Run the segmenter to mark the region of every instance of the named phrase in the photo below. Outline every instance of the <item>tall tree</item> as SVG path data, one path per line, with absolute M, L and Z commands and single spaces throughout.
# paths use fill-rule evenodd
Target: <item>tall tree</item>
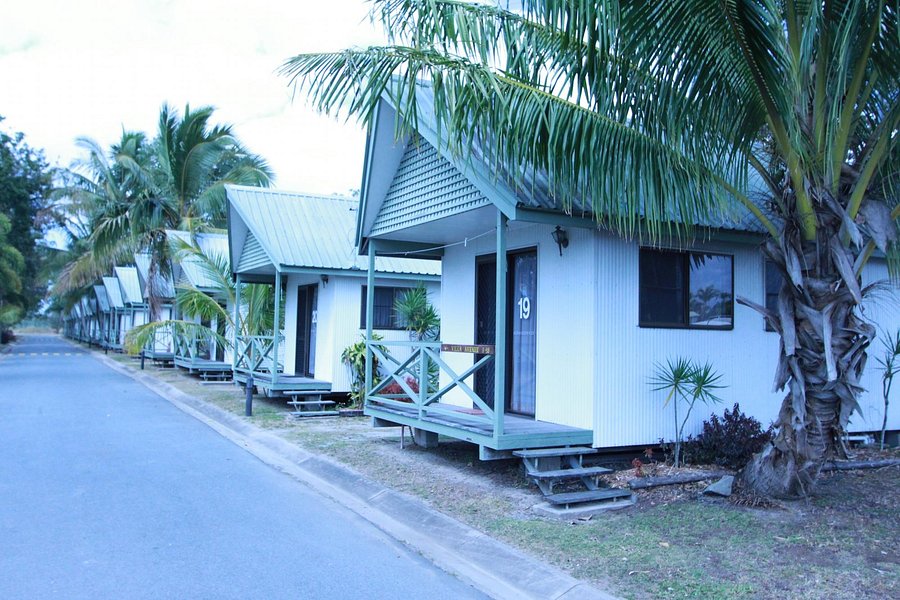
M 150 257 L 148 296 L 152 322 L 158 319 L 162 300 L 158 284 L 171 274 L 172 260 L 166 230 L 181 229 L 193 232 L 224 226 L 226 210 L 224 186 L 228 184 L 267 186 L 273 177 L 267 163 L 260 157 L 247 151 L 227 125 L 209 125 L 214 109 L 206 106 L 196 110 L 186 107 L 183 116 L 164 103 L 160 112 L 158 131 L 154 140 L 148 144 L 144 134 L 125 132 L 119 142 L 106 152 L 95 142 L 87 139 L 80 141 L 88 151 L 88 158 L 77 166 L 73 184 L 68 191 L 73 200 L 72 205 L 79 214 L 78 223 L 90 225 L 89 243 L 85 254 L 78 265 L 72 264 L 72 276 L 61 291 L 74 289 L 87 283 L 118 259 L 136 252 L 147 252 Z
M 151 177 L 153 148 L 144 133 L 123 131 L 121 138 L 107 150 L 94 140 L 86 137 L 78 138 L 75 143 L 86 153 L 62 176 L 63 184 L 55 192 L 64 204 L 69 217 L 65 225 L 69 240 L 68 248 L 69 261 L 58 277 L 53 294 L 67 297 L 71 301 L 77 300 L 83 291 L 118 262 L 134 260 L 130 257 L 137 248 L 130 211 L 139 198 L 149 195 L 153 189 Z
M 347 111 L 371 124 L 380 97 L 390 94 L 400 113 L 402 132 L 414 129 L 418 112 L 416 89 L 426 81 L 431 90 L 440 136 L 450 151 L 466 156 L 475 147 L 514 178 L 534 169 L 546 173 L 555 197 L 589 199 L 598 223 L 627 236 L 639 234 L 657 243 L 669 236 L 688 237 L 691 224 L 736 204 L 751 213 L 769 234 L 763 249 L 785 278 L 776 313 L 754 305 L 782 337 L 775 387 L 788 390 L 778 418 L 775 439 L 745 470 L 746 481 L 762 493 L 789 498 L 809 493 L 824 461 L 843 454 L 841 435 L 858 403 L 859 382 L 874 329 L 861 315 L 861 270 L 876 250 L 886 253 L 896 274 L 897 256 L 900 99 L 900 25 L 897 1 L 703 0 L 625 0 L 619 1 L 523 0 L 521 11 L 451 0 L 375 0 L 373 11 L 391 37 L 391 46 L 295 56 L 284 65 L 284 72 L 323 112 Z M 750 181 L 765 187 L 769 201 L 762 205 L 752 197 Z
M 29 147 L 22 133 L 9 134 L 0 130 L 0 229 L 5 240 L 0 242 L 5 245 L 4 257 L 4 276 L 7 280 L 0 285 L 0 305 L 17 306 L 19 315 L 35 310 L 46 291 L 46 283 L 39 278 L 40 258 L 36 245 L 45 231 L 58 222 L 58 218 L 51 195 L 53 173 L 40 152 Z M 13 258 L 13 250 L 19 257 Z
M 205 253 L 193 239 L 190 243 L 177 238 L 169 240 L 174 261 L 191 261 L 213 285 L 211 289 L 204 291 L 197 288 L 188 281 L 177 282 L 175 302 L 181 314 L 188 318 L 199 318 L 201 322 L 216 322 L 225 324 L 225 330 L 234 331 L 235 325 L 232 311 L 237 299 L 237 285 L 232 276 L 227 256 Z M 238 332 L 239 336 L 272 335 L 274 328 L 274 287 L 262 284 L 240 284 L 241 314 Z M 232 346 L 232 340 L 223 337 L 216 331 L 204 325 L 184 320 L 171 319 L 148 323 L 130 330 L 126 338 L 126 345 L 133 350 L 143 348 L 155 338 L 159 332 L 165 332 L 188 339 L 201 339 L 214 340 L 224 346 Z

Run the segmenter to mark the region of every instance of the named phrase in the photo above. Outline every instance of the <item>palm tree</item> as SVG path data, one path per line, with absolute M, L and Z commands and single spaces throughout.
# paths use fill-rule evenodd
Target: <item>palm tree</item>
M 227 307 L 234 307 L 237 296 L 237 285 L 231 276 L 231 271 L 227 256 L 206 255 L 195 241 L 188 242 L 178 238 L 173 238 L 169 240 L 172 258 L 176 261 L 191 260 L 204 274 L 209 281 L 215 284 L 211 290 L 200 290 L 188 281 L 179 282 L 176 286 L 175 304 L 182 316 L 189 318 L 199 318 L 201 322 L 216 322 L 225 324 L 225 330 L 235 330 L 234 315 Z M 239 336 L 249 336 L 271 334 L 273 330 L 274 310 L 274 290 L 272 286 L 256 284 L 241 284 L 241 314 Z M 126 335 L 126 347 L 135 353 L 148 345 L 156 336 L 158 332 L 166 332 L 189 339 L 213 339 L 223 347 L 232 346 L 231 341 L 209 327 L 182 318 L 150 322 L 132 329 Z
M 740 205 L 769 233 L 763 249 L 785 278 L 776 313 L 754 305 L 782 337 L 776 387 L 787 388 L 774 440 L 745 470 L 745 480 L 759 492 L 787 498 L 808 494 L 825 460 L 844 454 L 839 438 L 857 404 L 860 377 L 874 329 L 861 315 L 861 270 L 876 249 L 887 254 L 895 273 L 898 262 L 897 174 L 900 170 L 900 25 L 897 2 L 859 0 L 814 2 L 761 0 L 650 2 L 643 0 L 604 1 L 524 0 L 520 11 L 450 0 L 375 0 L 373 14 L 386 26 L 391 46 L 294 56 L 282 67 L 293 85 L 309 94 L 312 104 L 327 113 L 346 111 L 370 125 L 381 96 L 390 93 L 400 116 L 400 134 L 413 130 L 417 119 L 416 91 L 424 79 L 430 85 L 441 142 L 457 155 L 468 155 L 473 147 L 514 179 L 534 171 L 546 173 L 553 195 L 569 206 L 573 197 L 589 201 L 600 226 L 653 242 L 692 235 L 690 224 Z M 761 204 L 752 191 L 763 187 L 768 200 Z
M 70 260 L 61 272 L 54 286 L 54 295 L 79 295 L 79 291 L 92 284 L 118 261 L 129 260 L 136 248 L 132 241 L 129 211 L 133 203 L 149 189 L 149 172 L 153 149 L 143 133 L 123 131 L 121 138 L 106 151 L 98 142 L 86 137 L 78 138 L 75 143 L 86 152 L 86 156 L 75 163 L 71 169 L 62 173 L 63 184 L 54 191 L 54 195 L 63 202 L 68 218 L 65 229 L 69 240 L 68 249 Z
M 155 146 L 154 167 L 149 174 L 153 183 L 152 192 L 141 196 L 129 209 L 132 235 L 137 241 L 138 248 L 149 253 L 148 296 L 151 322 L 158 320 L 160 305 L 160 291 L 155 286 L 171 275 L 172 266 L 166 230 L 182 229 L 193 233 L 225 224 L 226 202 L 224 188 L 226 184 L 268 186 L 273 176 L 266 162 L 260 157 L 246 151 L 234 135 L 230 125 L 210 126 L 209 122 L 214 110 L 211 106 L 192 111 L 187 105 L 183 117 L 165 103 L 161 109 Z
M 80 263 L 71 265 L 73 275 L 65 274 L 63 289 L 67 289 L 70 276 L 74 287 L 105 272 L 112 263 L 136 252 L 148 252 L 150 259 L 147 294 L 151 321 L 159 320 L 161 295 L 158 285 L 171 275 L 171 256 L 166 230 L 183 229 L 193 232 L 224 225 L 226 210 L 224 186 L 228 184 L 267 186 L 274 176 L 263 159 L 245 150 L 228 125 L 209 125 L 214 108 L 205 106 L 193 111 L 187 106 L 182 117 L 165 103 L 161 108 L 157 135 L 152 144 L 147 144 L 143 134 L 124 133 L 121 141 L 112 147 L 108 155 L 94 142 L 85 139 L 81 142 L 89 151 L 89 158 L 80 166 L 87 174 L 73 173 L 73 184 L 66 187 L 66 193 L 74 198 L 72 205 L 81 220 L 91 224 L 89 251 Z

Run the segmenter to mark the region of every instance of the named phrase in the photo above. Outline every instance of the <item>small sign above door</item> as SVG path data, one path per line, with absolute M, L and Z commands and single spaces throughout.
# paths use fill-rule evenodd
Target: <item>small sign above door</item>
M 484 355 L 491 355 L 495 353 L 495 345 L 479 344 L 470 345 L 460 344 L 441 344 L 441 352 L 481 354 Z

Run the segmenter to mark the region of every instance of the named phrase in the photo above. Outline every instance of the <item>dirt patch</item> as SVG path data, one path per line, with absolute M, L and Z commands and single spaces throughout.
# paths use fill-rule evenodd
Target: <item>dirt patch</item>
M 539 491 L 525 479 L 518 460 L 479 462 L 476 446 L 442 438 L 438 449 L 426 450 L 414 445 L 407 429 L 402 436 L 400 428 L 373 429 L 367 418 L 335 418 L 295 420 L 284 401 L 255 397 L 253 422 L 304 448 L 327 455 L 392 488 L 414 495 L 455 518 L 626 598 L 716 598 L 879 599 L 900 597 L 900 467 L 823 474 L 815 495 L 802 502 L 774 502 L 757 499 L 738 488 L 730 499 L 706 499 L 701 493 L 708 481 L 637 491 L 637 504 L 632 508 L 587 519 L 560 521 L 540 517 L 531 508 L 543 500 Z M 242 389 L 226 385 L 205 385 L 176 371 L 148 367 L 147 371 L 186 392 L 237 415 L 243 415 L 244 395 Z M 636 475 L 630 467 L 607 477 L 608 483 L 622 487 Z M 660 462 L 643 466 L 646 475 L 661 476 L 676 472 Z M 855 458 L 873 458 L 873 451 L 865 451 Z M 136 367 L 134 362 L 119 356 L 119 360 Z M 900 457 L 896 450 L 884 454 Z

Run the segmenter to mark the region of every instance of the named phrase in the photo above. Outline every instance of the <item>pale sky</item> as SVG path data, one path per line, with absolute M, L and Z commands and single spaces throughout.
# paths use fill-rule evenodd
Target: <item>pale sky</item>
M 79 151 L 74 142 L 76 136 L 90 136 L 106 147 L 119 138 L 123 128 L 155 134 L 160 105 L 167 102 L 182 111 L 185 104 L 215 106 L 214 123 L 232 123 L 235 132 L 249 149 L 267 158 L 276 175 L 276 188 L 315 193 L 344 193 L 360 185 L 365 132 L 353 122 L 345 123 L 316 114 L 300 96 L 292 100 L 287 79 L 274 73 L 286 58 L 299 53 L 324 51 L 382 43 L 382 30 L 368 21 L 368 5 L 362 0 L 263 0 L 254 3 L 243 0 L 20 0 L 4 5 L 0 38 L 0 114 L 6 118 L 0 126 L 6 132 L 23 131 L 30 146 L 43 149 L 50 164 L 68 167 Z

